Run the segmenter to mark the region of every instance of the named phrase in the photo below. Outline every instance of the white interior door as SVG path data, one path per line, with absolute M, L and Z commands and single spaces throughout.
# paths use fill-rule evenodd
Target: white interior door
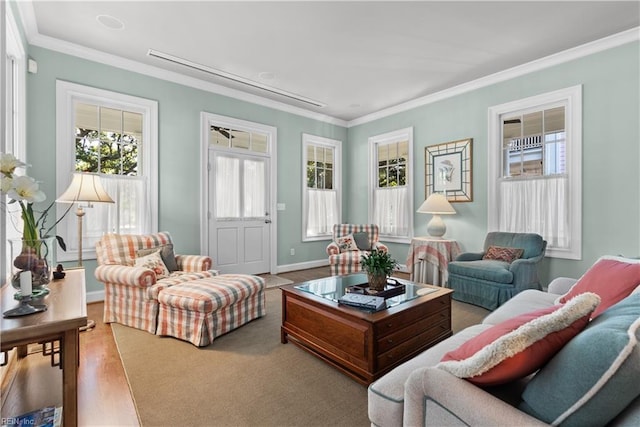
M 270 272 L 270 258 L 271 218 L 269 210 L 270 202 L 270 162 L 268 157 L 229 151 L 210 150 L 208 180 L 209 196 L 209 248 L 214 260 L 214 268 L 223 273 L 234 273 L 257 274 Z

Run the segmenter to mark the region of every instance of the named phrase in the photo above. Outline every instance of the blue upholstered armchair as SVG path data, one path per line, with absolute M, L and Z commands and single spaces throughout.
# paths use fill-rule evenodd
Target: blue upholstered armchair
M 544 257 L 547 242 L 538 234 L 527 233 L 491 232 L 486 235 L 483 253 L 462 253 L 452 262 L 448 263 L 448 286 L 454 290 L 453 299 L 493 310 L 511 298 L 516 294 L 526 289 L 541 289 L 537 270 L 538 264 Z

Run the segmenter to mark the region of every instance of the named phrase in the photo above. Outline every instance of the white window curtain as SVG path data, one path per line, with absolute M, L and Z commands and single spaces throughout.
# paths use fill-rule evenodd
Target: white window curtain
M 236 218 L 240 217 L 240 197 L 241 197 L 239 176 L 240 166 L 240 159 L 220 156 L 216 156 L 216 176 L 215 180 L 216 184 L 216 218 Z
M 410 219 L 408 191 L 407 187 L 393 187 L 389 188 L 379 188 L 374 191 L 374 223 L 379 226 L 380 234 L 384 235 L 405 236 L 409 235 Z
M 245 160 L 244 165 L 244 218 L 260 218 L 265 216 L 267 210 L 265 204 L 265 165 L 263 161 Z
M 550 177 L 508 180 L 504 179 L 499 183 L 500 195 L 499 222 L 500 230 L 512 232 L 521 232 L 538 233 L 548 242 L 548 246 L 558 248 L 569 248 L 570 242 L 570 228 L 568 222 L 568 179 L 566 175 L 558 175 Z
M 333 225 L 337 223 L 339 218 L 337 198 L 337 191 L 333 190 L 325 190 L 307 189 L 308 207 L 307 236 L 314 236 L 331 234 Z
M 82 204 L 85 211 L 83 218 L 83 248 L 94 248 L 97 242 L 105 232 L 110 232 L 122 234 L 147 234 L 152 232 L 151 225 L 151 217 L 149 196 L 145 177 L 129 177 L 114 175 L 100 175 L 101 181 L 105 190 L 116 203 L 94 203 L 91 209 Z M 75 213 L 75 205 L 65 219 L 67 223 L 67 231 L 64 237 L 68 251 L 78 251 L 77 217 Z

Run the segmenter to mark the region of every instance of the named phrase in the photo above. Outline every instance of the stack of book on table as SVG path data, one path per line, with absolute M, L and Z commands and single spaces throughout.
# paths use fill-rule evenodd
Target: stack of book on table
M 338 299 L 339 303 L 350 306 L 373 311 L 377 311 L 386 308 L 385 298 L 377 296 L 368 295 L 357 293 L 347 293 Z

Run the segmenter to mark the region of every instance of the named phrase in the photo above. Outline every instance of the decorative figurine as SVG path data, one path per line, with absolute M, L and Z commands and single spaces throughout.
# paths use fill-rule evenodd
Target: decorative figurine
M 53 272 L 53 278 L 56 280 L 64 278 L 66 274 L 63 270 L 63 268 L 62 264 L 58 264 L 56 268 L 56 271 Z

